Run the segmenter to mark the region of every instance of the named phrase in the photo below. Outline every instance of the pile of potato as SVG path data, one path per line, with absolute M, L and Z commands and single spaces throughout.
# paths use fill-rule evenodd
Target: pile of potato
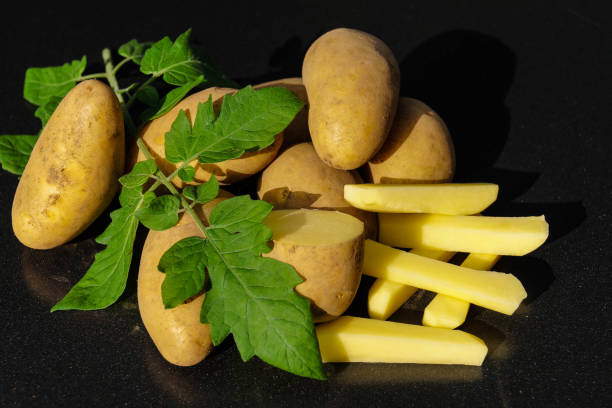
M 310 300 L 323 361 L 359 361 L 482 364 L 487 352 L 486 344 L 474 336 L 454 329 L 464 321 L 470 302 L 511 314 L 526 295 L 519 281 L 510 275 L 489 271 L 501 255 L 519 255 L 497 250 L 521 241 L 520 255 L 536 248 L 548 237 L 548 226 L 543 218 L 497 219 L 477 215 L 497 198 L 497 186 L 488 184 L 454 185 L 455 157 L 452 138 L 442 119 L 423 102 L 399 95 L 400 74 L 397 60 L 387 45 L 369 33 L 340 27 L 323 34 L 310 46 L 304 58 L 301 78 L 287 78 L 256 85 L 255 89 L 273 86 L 287 87 L 307 104 L 269 148 L 216 164 L 191 163 L 196 169 L 193 185 L 207 181 L 212 173 L 224 186 L 251 177 L 257 177 L 257 196 L 275 206 L 265 223 L 273 232 L 273 249 L 265 255 L 291 264 L 305 280 L 295 290 Z M 204 293 L 173 309 L 165 309 L 161 299 L 161 286 L 164 276 L 157 268 L 161 255 L 179 239 L 201 234 L 189 216 L 183 216 L 177 225 L 165 231 L 150 231 L 144 245 L 138 277 L 138 303 L 144 325 L 160 352 L 170 363 L 185 366 L 200 363 L 212 350 L 209 328 L 198 320 Z M 212 87 L 187 97 L 169 112 L 145 125 L 140 134 L 161 169 L 169 174 L 177 167 L 164 158 L 164 136 L 181 109 L 194 121 L 198 103 L 212 99 L 217 112 L 224 96 L 237 90 Z M 419 288 L 440 293 L 425 312 L 424 327 L 384 321 Z M 378 278 L 369 296 L 370 319 L 343 315 L 354 299 L 364 273 Z M 21 240 L 33 222 L 20 200 L 13 211 L 15 232 Z M 196 209 L 205 223 L 214 205 L 232 195 L 224 191 L 216 200 Z M 457 251 L 472 253 L 461 267 L 448 262 Z M 133 148 L 127 159 L 127 169 L 145 157 Z M 65 236 L 73 237 L 82 230 L 81 226 Z M 180 188 L 186 184 L 177 177 L 173 182 Z M 123 165 L 117 154 L 113 163 Z M 412 248 L 410 253 L 393 247 Z

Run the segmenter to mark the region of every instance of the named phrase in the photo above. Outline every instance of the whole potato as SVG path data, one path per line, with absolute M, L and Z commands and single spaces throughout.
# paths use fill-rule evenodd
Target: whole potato
M 394 118 L 397 106 L 400 79 L 398 63 L 389 47 L 379 39 L 367 33 L 355 29 L 339 28 L 330 31 L 319 37 L 309 48 L 303 61 L 302 78 L 307 91 L 310 107 L 308 118 L 309 129 L 314 146 L 319 156 L 326 164 L 339 169 L 355 169 L 366 163 L 383 145 Z
M 171 174 L 178 166 L 165 159 L 165 135 L 170 129 L 180 110 L 184 110 L 193 126 L 198 104 L 207 102 L 210 96 L 212 99 L 215 113 L 219 113 L 224 95 L 238 91 L 236 89 L 211 87 L 186 97 L 167 113 L 149 122 L 142 128 L 140 135 L 159 167 L 164 173 Z M 208 180 L 213 172 L 220 184 L 231 184 L 257 173 L 273 160 L 281 146 L 283 141 L 283 134 L 281 133 L 276 136 L 273 144 L 259 151 L 247 152 L 238 158 L 212 164 L 206 164 L 198 163 L 196 159 L 191 164 L 196 170 L 194 180 L 188 184 L 199 184 Z M 183 188 L 185 184 L 178 176 L 171 181 L 178 187 Z M 145 160 L 144 154 L 138 151 L 136 162 Z
M 426 104 L 416 99 L 404 97 L 400 99 L 396 116 L 392 128 L 384 145 L 374 157 L 365 165 L 365 173 L 370 175 L 364 177 L 377 184 L 407 183 L 440 183 L 452 181 L 455 170 L 455 153 L 452 139 L 447 127 L 441 118 Z
M 158 270 L 159 259 L 173 245 L 180 240 L 192 236 L 203 236 L 200 230 L 189 214 L 184 214 L 175 226 L 163 231 L 150 230 L 145 241 L 141 257 L 138 278 L 138 304 L 141 317 L 147 331 L 159 351 L 166 360 L 173 364 L 181 366 L 189 366 L 197 364 L 207 356 L 213 348 L 209 325 L 200 323 L 200 312 L 205 294 L 203 293 L 190 299 L 177 307 L 169 309 L 165 309 L 161 295 L 161 286 L 166 275 Z M 230 193 L 220 191 L 219 196 L 205 205 L 196 207 L 196 211 L 200 217 L 206 224 L 211 211 L 220 202 L 230 197 Z
M 257 192 L 259 198 L 272 204 L 275 209 L 291 209 L 308 208 L 331 209 L 343 212 L 358 217 L 365 225 L 367 238 L 377 239 L 377 218 L 375 213 L 363 211 L 350 205 L 344 198 L 344 184 L 362 184 L 362 179 L 356 171 L 351 171 L 336 169 L 327 165 L 319 158 L 314 149 L 312 143 L 302 143 L 293 146 L 281 153 L 262 173 L 259 180 Z
M 33 150 L 19 182 L 12 205 L 12 227 L 17 238 L 26 246 L 37 249 L 49 249 L 64 244 L 77 236 L 91 224 L 112 201 L 119 187 L 118 178 L 123 174 L 125 157 L 125 137 L 122 111 L 116 96 L 108 85 L 96 80 L 86 80 L 78 84 L 63 98 L 40 135 Z
M 292 77 L 271 81 L 256 85 L 252 88 L 259 89 L 270 87 L 283 87 L 291 91 L 299 97 L 305 104 L 304 108 L 297 114 L 293 120 L 284 131 L 283 144 L 281 151 L 296 144 L 310 141 L 310 134 L 308 128 L 308 99 L 306 90 L 303 84 L 302 78 L 298 77 Z

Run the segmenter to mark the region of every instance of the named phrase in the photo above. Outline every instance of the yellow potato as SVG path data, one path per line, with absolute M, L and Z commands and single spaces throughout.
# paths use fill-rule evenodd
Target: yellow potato
M 292 265 L 304 281 L 294 288 L 298 293 L 311 301 L 311 308 L 314 322 L 326 321 L 340 316 L 352 303 L 360 282 L 363 258 L 364 227 L 363 222 L 352 216 L 336 211 L 309 209 L 299 209 L 295 210 L 273 210 L 263 222 L 273 231 L 273 250 L 264 255 Z
M 341 169 L 355 169 L 365 164 L 383 145 L 393 122 L 397 107 L 400 81 L 398 63 L 389 47 L 373 35 L 355 29 L 339 28 L 323 34 L 309 48 L 304 59 L 302 69 L 302 78 L 307 91 L 310 107 L 308 121 L 311 136 L 315 149 L 322 160 L 330 166 Z
M 332 168 L 319 159 L 311 143 L 302 143 L 292 146 L 283 152 L 262 172 L 259 182 L 257 191 L 259 198 L 274 205 L 275 209 L 318 208 L 337 210 L 355 216 L 365 223 L 367 237 L 375 239 L 377 234 L 377 218 L 375 213 L 363 211 L 350 205 L 344 198 L 344 185 L 362 182 L 357 172 Z
M 190 366 L 199 363 L 210 353 L 213 347 L 211 338 L 209 325 L 200 323 L 200 312 L 205 294 L 201 294 L 172 309 L 165 309 L 161 295 L 161 288 L 165 275 L 157 269 L 161 256 L 173 245 L 180 240 L 192 236 L 202 236 L 201 232 L 189 214 L 184 214 L 177 225 L 164 231 L 158 231 L 150 230 L 145 241 L 141 257 L 138 279 L 138 304 L 141 317 L 147 331 L 159 351 L 166 360 L 173 364 L 181 366 Z M 218 197 L 205 205 L 197 207 L 197 211 L 203 221 L 207 223 L 208 217 L 216 204 L 230 197 L 229 193 L 221 191 Z
M 308 128 L 308 97 L 301 77 L 291 77 L 267 82 L 253 86 L 255 90 L 270 87 L 283 87 L 291 91 L 299 97 L 305 104 L 304 108 L 299 112 L 283 132 L 283 143 L 282 150 L 299 143 L 310 142 L 310 134 Z
M 160 169 L 169 174 L 176 170 L 177 165 L 165 160 L 165 135 L 170 129 L 180 110 L 184 110 L 193 124 L 199 103 L 206 103 L 211 96 L 216 114 L 218 114 L 224 96 L 229 93 L 235 93 L 236 89 L 211 87 L 186 97 L 167 113 L 162 116 L 151 121 L 144 126 L 139 135 L 145 143 Z M 276 136 L 273 144 L 259 151 L 247 152 L 239 158 L 212 164 L 201 164 L 195 160 L 190 163 L 196 170 L 194 181 L 187 184 L 199 184 L 208 180 L 213 172 L 220 184 L 230 184 L 250 176 L 260 171 L 275 158 L 283 142 L 283 134 L 281 133 Z M 177 176 L 171 181 L 181 189 L 185 183 Z M 139 151 L 136 161 L 145 161 L 144 154 Z
M 365 167 L 368 181 L 378 184 L 427 183 L 450 182 L 454 176 L 455 168 L 455 154 L 452 139 L 448 129 L 443 121 L 429 106 L 418 100 L 411 98 L 404 97 L 399 99 L 398 108 L 391 130 L 383 146 L 375 156 L 371 158 Z
M 12 224 L 15 235 L 26 246 L 37 249 L 49 249 L 64 244 L 77 236 L 91 224 L 112 201 L 119 187 L 118 179 L 124 171 L 125 151 L 125 140 L 122 110 L 116 96 L 108 85 L 96 80 L 87 80 L 76 85 L 63 99 L 44 128 L 33 150 L 17 187 L 12 208 Z

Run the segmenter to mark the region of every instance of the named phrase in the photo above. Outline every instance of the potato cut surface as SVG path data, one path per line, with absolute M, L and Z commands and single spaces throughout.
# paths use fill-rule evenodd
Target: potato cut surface
M 370 240 L 365 240 L 363 273 L 370 276 L 387 279 L 461 299 L 474 304 L 509 315 L 513 313 L 527 294 L 520 281 L 514 275 L 498 272 L 477 270 L 435 260 L 404 251 Z
M 401 307 L 419 288 L 384 279 L 378 278 L 371 286 L 368 293 L 368 312 L 370 317 L 376 319 L 385 320 Z M 419 255 L 446 262 L 453 257 L 454 253 L 445 251 L 425 250 L 413 249 L 411 252 Z
M 541 246 L 548 237 L 549 228 L 544 216 L 524 217 L 457 216 L 434 214 L 379 214 L 379 241 L 390 246 L 406 248 L 420 248 L 472 253 L 478 253 L 521 256 L 531 252 Z
M 336 211 L 296 209 L 292 210 L 277 210 L 270 213 L 264 222 L 273 232 L 273 240 L 300 245 L 331 245 L 351 241 L 363 233 L 364 227 L 363 223 L 355 217 Z
M 487 347 L 483 341 L 477 337 L 462 331 L 436 328 L 371 319 L 347 316 L 343 316 L 333 321 L 318 325 L 316 330 L 323 362 L 364 362 L 397 363 L 448 364 L 481 365 L 488 351 Z
M 344 198 L 352 205 L 363 210 L 384 213 L 428 213 L 458 215 L 467 215 L 476 214 L 484 210 L 496 200 L 498 193 L 498 185 L 489 183 L 447 183 L 443 184 L 361 184 L 344 185 Z

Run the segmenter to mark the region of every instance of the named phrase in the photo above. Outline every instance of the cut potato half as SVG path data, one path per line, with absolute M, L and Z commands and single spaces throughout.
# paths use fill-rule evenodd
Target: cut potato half
M 344 185 L 344 199 L 357 208 L 368 211 L 384 213 L 428 213 L 458 215 L 467 215 L 476 214 L 484 210 L 496 200 L 498 193 L 498 185 L 490 183 L 448 183 L 444 184 L 354 184 Z

